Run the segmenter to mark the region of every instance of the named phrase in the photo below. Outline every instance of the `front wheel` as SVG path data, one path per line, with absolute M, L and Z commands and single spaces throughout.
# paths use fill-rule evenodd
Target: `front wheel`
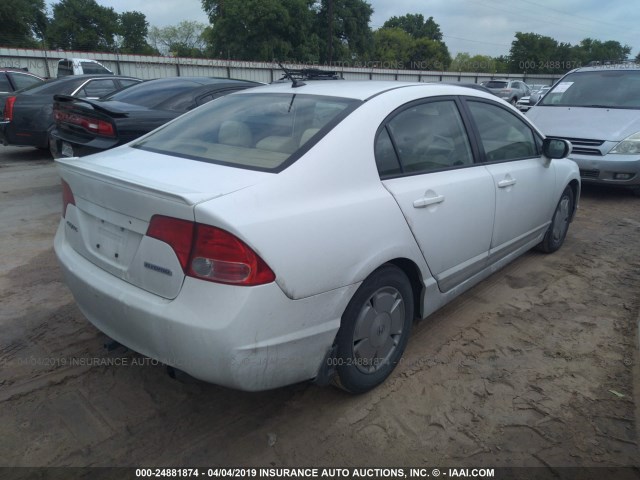
M 548 229 L 543 240 L 538 246 L 539 250 L 546 253 L 552 253 L 558 250 L 562 245 L 565 239 L 569 226 L 574 206 L 574 194 L 572 188 L 568 185 L 563 192 L 553 216 L 551 224 Z
M 413 293 L 410 282 L 402 270 L 393 265 L 384 265 L 375 271 L 365 280 L 349 303 L 342 317 L 342 322 L 336 338 L 336 357 L 331 360 L 335 363 L 337 372 L 336 385 L 352 393 L 363 393 L 372 389 L 381 384 L 392 372 L 403 354 L 409 337 L 413 319 Z

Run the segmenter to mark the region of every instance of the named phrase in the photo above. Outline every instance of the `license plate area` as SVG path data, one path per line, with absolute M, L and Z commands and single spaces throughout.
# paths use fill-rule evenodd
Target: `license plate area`
M 85 219 L 89 225 L 89 243 L 88 248 L 96 257 L 120 268 L 125 269 L 129 266 L 136 252 L 142 237 L 142 235 L 127 229 L 90 215 L 86 215 Z
M 61 155 L 64 157 L 73 157 L 74 153 L 72 145 L 67 142 L 62 142 L 61 147 Z

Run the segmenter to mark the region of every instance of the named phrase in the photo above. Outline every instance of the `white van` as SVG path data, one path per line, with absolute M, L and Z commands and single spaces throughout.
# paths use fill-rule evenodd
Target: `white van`
M 72 75 L 95 74 L 113 74 L 113 72 L 95 60 L 78 58 L 73 58 L 69 59 L 62 59 L 58 61 L 57 78 Z

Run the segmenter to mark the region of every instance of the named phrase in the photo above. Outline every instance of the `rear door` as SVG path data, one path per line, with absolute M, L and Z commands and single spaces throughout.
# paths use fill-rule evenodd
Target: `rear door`
M 492 176 L 484 166 L 475 162 L 477 153 L 470 141 L 456 100 L 450 96 L 442 98 L 411 103 L 385 121 L 378 133 L 375 146 L 376 162 L 384 185 L 397 201 L 441 291 L 448 291 L 485 267 L 490 246 L 494 222 L 495 192 Z

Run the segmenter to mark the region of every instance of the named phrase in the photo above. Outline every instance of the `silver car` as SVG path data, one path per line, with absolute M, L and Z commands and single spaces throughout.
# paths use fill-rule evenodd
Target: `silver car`
M 503 79 L 491 79 L 485 86 L 494 94 L 515 106 L 522 97 L 530 95 L 530 89 L 524 82 L 515 80 Z
M 569 157 L 578 164 L 583 182 L 631 187 L 640 195 L 640 67 L 635 64 L 617 64 L 575 69 L 564 76 L 540 102 L 528 111 L 527 115 L 546 135 L 570 140 L 574 150 Z

